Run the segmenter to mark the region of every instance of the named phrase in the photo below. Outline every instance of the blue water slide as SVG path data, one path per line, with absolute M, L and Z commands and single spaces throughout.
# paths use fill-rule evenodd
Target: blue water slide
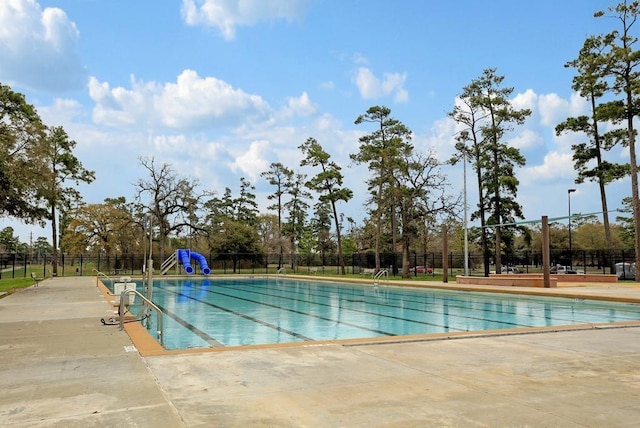
M 202 272 L 205 276 L 210 274 L 210 269 L 204 256 L 200 254 L 195 252 L 191 252 L 191 258 L 196 260 L 199 264 Z
M 178 249 L 178 258 L 183 265 L 186 273 L 191 275 L 194 271 L 193 267 L 192 267 L 190 262 L 189 251 L 180 249 L 179 251 Z
M 191 274 L 195 271 L 191 263 L 191 259 L 195 260 L 199 263 L 201 270 L 204 275 L 209 275 L 211 271 L 204 256 L 198 253 L 189 250 L 179 249 L 178 252 L 178 258 L 182 263 L 187 274 Z

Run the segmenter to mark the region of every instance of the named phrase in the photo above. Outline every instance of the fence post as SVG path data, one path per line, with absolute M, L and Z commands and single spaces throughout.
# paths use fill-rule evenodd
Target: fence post
M 453 275 L 453 252 L 451 252 L 449 256 L 450 258 L 449 266 L 450 268 L 450 274 Z
M 442 231 L 442 260 L 443 282 L 448 283 L 448 244 L 448 237 L 447 226 L 443 224 Z
M 544 288 L 550 288 L 550 260 L 549 237 L 549 231 L 548 216 L 542 216 L 542 225 L 541 229 L 542 233 L 542 248 L 543 256 L 542 254 L 543 262 L 543 282 Z

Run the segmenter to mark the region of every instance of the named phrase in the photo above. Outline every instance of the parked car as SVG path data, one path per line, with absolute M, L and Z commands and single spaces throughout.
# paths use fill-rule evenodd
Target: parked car
M 410 268 L 410 272 L 413 273 L 426 273 L 430 274 L 433 273 L 433 269 L 431 267 L 417 266 L 415 267 Z
M 584 274 L 584 271 L 573 269 L 569 266 L 557 265 L 555 265 L 550 268 L 550 274 Z

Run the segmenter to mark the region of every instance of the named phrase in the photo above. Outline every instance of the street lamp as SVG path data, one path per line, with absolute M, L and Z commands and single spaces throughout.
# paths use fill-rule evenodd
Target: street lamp
M 463 187 L 464 199 L 463 197 L 464 209 L 464 275 L 469 277 L 468 248 L 468 214 L 467 195 L 466 162 L 467 164 L 466 155 L 466 149 L 463 153 L 463 179 L 464 183 Z
M 568 189 L 568 226 L 569 248 L 569 259 L 570 257 L 569 263 L 571 270 L 572 268 L 572 245 L 571 224 L 571 193 L 575 192 L 577 190 L 574 188 L 570 188 L 572 189 Z
M 464 275 L 469 277 L 468 248 L 468 216 L 467 193 L 466 165 L 467 161 L 467 148 L 465 142 L 467 136 L 466 132 L 457 137 L 456 149 L 462 152 L 463 158 L 463 193 L 464 215 L 464 263 Z

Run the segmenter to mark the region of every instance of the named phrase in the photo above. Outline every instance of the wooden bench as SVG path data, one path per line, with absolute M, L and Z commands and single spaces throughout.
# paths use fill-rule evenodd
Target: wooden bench
M 317 267 L 308 267 L 308 273 L 317 273 Z
M 375 268 L 366 268 L 361 270 L 360 274 L 367 275 L 371 275 L 375 274 Z

